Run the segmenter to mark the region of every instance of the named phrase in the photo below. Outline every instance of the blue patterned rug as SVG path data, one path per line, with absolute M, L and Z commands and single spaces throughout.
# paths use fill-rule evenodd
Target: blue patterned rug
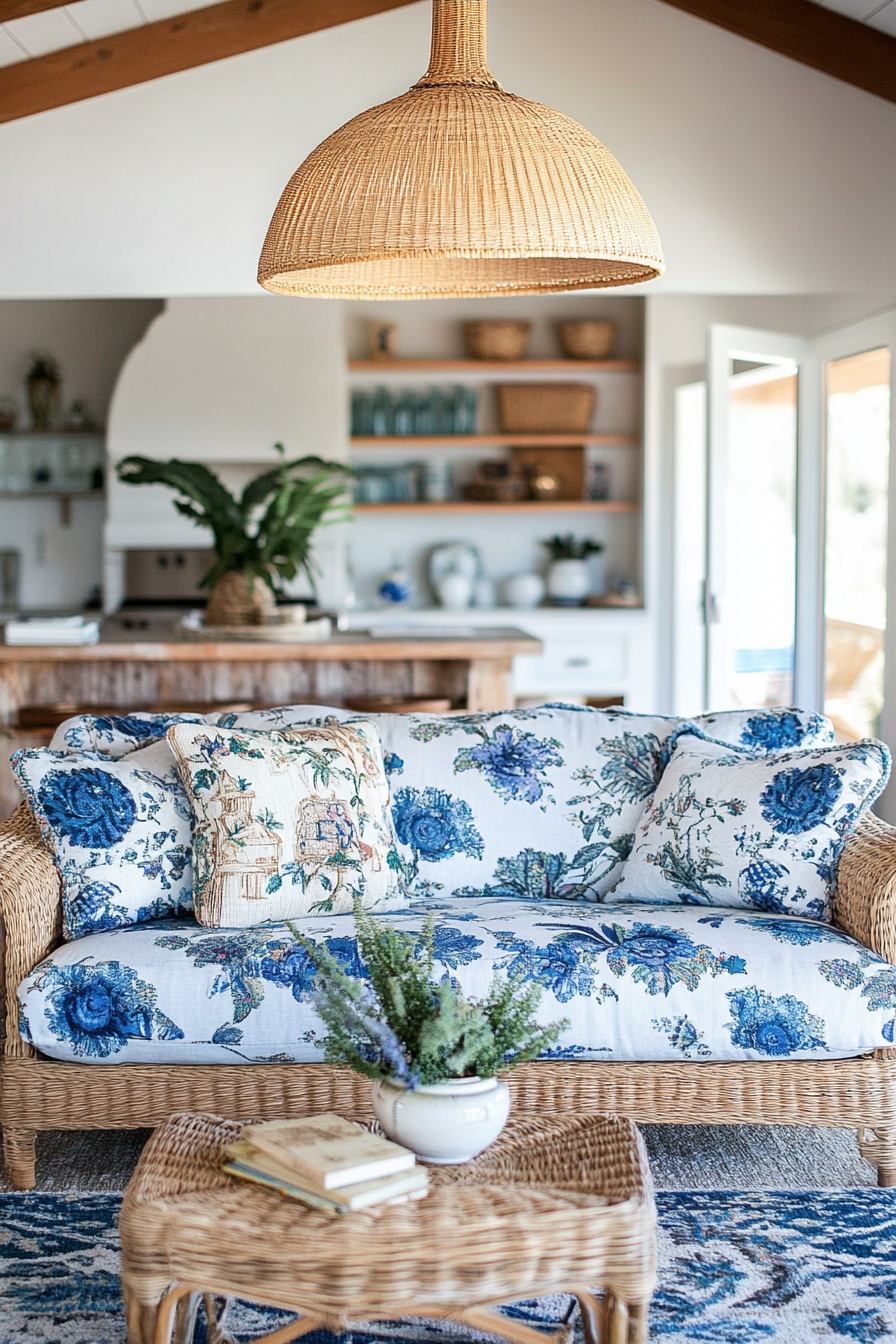
M 660 1285 L 652 1311 L 651 1338 L 669 1344 L 814 1344 L 818 1341 L 896 1341 L 896 1191 L 861 1190 L 845 1191 L 662 1192 L 657 1196 L 660 1214 Z M 0 1194 L 0 1344 L 124 1344 L 126 1332 L 118 1286 L 117 1196 L 42 1194 Z M 352 1333 L 351 1344 L 464 1342 L 486 1338 L 441 1325 L 412 1320 Z M 507 1309 L 530 1323 L 551 1326 L 572 1318 L 570 1300 L 550 1297 Z M 249 1340 L 272 1327 L 281 1314 L 240 1306 L 229 1324 L 239 1339 Z M 331 1335 L 306 1335 L 309 1344 L 336 1344 Z M 195 1344 L 204 1344 L 204 1331 L 200 1323 Z

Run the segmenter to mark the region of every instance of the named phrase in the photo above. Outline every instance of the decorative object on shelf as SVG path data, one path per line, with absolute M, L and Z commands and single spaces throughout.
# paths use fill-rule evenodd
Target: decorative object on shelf
M 496 605 L 496 587 L 494 581 L 486 576 L 482 576 L 474 582 L 472 605 L 479 609 L 493 609 Z
M 2 396 L 0 399 L 0 433 L 14 432 L 18 416 L 18 409 L 15 400 L 9 396 Z
M 482 502 L 499 502 L 510 503 L 525 499 L 529 489 L 529 483 L 526 476 L 513 461 L 501 460 L 487 460 L 480 463 L 473 478 L 463 486 L 463 496 L 466 500 Z
M 87 404 L 83 399 L 77 399 L 72 402 L 66 417 L 65 428 L 67 432 L 90 432 L 94 427 L 94 423 L 88 411 Z
M 642 606 L 642 600 L 637 585 L 632 581 L 623 577 L 617 577 L 613 582 L 609 590 L 594 599 L 594 605 L 609 607 L 636 608 Z
M 181 497 L 174 500 L 175 510 L 212 533 L 216 561 L 199 582 L 210 591 L 203 624 L 213 628 L 264 625 L 273 617 L 275 596 L 282 595 L 282 585 L 303 572 L 314 590 L 317 570 L 311 555 L 311 538 L 318 525 L 345 520 L 349 513 L 342 502 L 352 469 L 344 464 L 313 456 L 287 461 L 282 443 L 274 445 L 281 460 L 249 482 L 239 498 L 234 497 L 206 465 L 173 459 L 162 461 L 136 456 L 125 458 L 116 465 L 120 481 L 133 485 L 164 484 Z
M 533 572 L 513 575 L 506 579 L 503 584 L 504 596 L 508 605 L 516 609 L 524 610 L 533 609 L 539 606 L 545 595 L 545 582 L 539 574 Z
M 25 380 L 29 408 L 33 430 L 47 430 L 55 417 L 58 401 L 61 378 L 58 362 L 52 357 L 46 354 L 35 354 Z
M 413 587 L 407 568 L 399 562 L 395 561 L 377 590 L 381 599 L 386 605 L 404 605 L 410 602 L 413 592 Z
M 496 385 L 500 426 L 504 433 L 586 433 L 589 428 L 596 401 L 596 391 L 592 385 L 584 383 L 513 383 Z
M 421 482 L 422 464 L 413 462 L 391 466 L 361 467 L 356 470 L 353 492 L 354 503 L 405 503 L 418 501 L 421 497 Z
M 594 502 L 603 502 L 610 499 L 610 469 L 608 464 L 604 462 L 595 462 L 591 464 L 587 489 L 587 499 Z
M 589 538 L 577 539 L 570 533 L 563 535 L 554 535 L 543 543 L 548 549 L 551 559 L 547 575 L 547 592 L 554 606 L 577 607 L 582 605 L 591 587 L 591 579 L 587 563 L 587 557 L 602 554 L 604 545 Z
M 589 131 L 561 113 L 507 93 L 489 72 L 486 61 L 486 0 L 434 0 L 431 57 L 427 73 L 407 94 L 366 111 L 339 129 L 312 152 L 291 178 L 274 212 L 259 260 L 258 283 L 273 292 L 317 297 L 411 299 L 561 292 L 626 285 L 654 278 L 664 270 L 661 243 L 644 202 L 612 154 Z
M 560 343 L 564 356 L 571 359 L 601 360 L 609 357 L 616 341 L 617 327 L 615 323 L 608 321 L 585 320 L 583 321 L 565 321 L 557 323 L 557 330 Z
M 445 502 L 451 499 L 452 491 L 452 479 L 451 466 L 448 460 L 442 457 L 428 459 L 423 465 L 423 496 L 425 501 L 434 503 Z
M 372 321 L 368 322 L 368 339 L 370 358 L 379 361 L 386 361 L 394 359 L 395 325 L 390 323 Z
M 533 448 L 514 446 L 511 450 L 512 460 L 519 472 L 527 478 L 529 497 L 536 500 L 581 501 L 584 495 L 585 452 L 582 444 L 573 444 L 556 447 L 543 447 Z
M 465 542 L 437 544 L 429 553 L 426 562 L 427 577 L 433 590 L 437 593 L 440 582 L 450 574 L 460 574 L 467 578 L 471 584 L 483 573 L 483 562 L 478 548 Z
M 373 1080 L 372 1108 L 388 1137 L 413 1150 L 422 1160 L 436 1164 L 468 1162 L 498 1137 L 509 1115 L 509 1093 L 496 1074 L 535 1057 L 557 1041 L 567 1022 L 541 1026 L 535 1020 L 542 989 L 536 984 L 524 984 L 518 979 L 495 980 L 485 1000 L 468 999 L 447 975 L 437 982 L 433 979 L 435 934 L 431 916 L 420 934 L 399 933 L 368 915 L 355 900 L 356 941 L 368 975 L 365 982 L 348 973 L 325 945 L 297 936 L 317 969 L 315 1006 L 328 1031 L 322 1043 L 328 1063 L 346 1066 Z
M 479 390 L 458 385 L 450 388 L 433 387 L 423 392 L 406 389 L 394 393 L 384 386 L 372 390 L 357 390 L 351 395 L 351 432 L 353 437 L 420 437 L 468 435 L 476 432 Z
M 7 612 L 18 612 L 20 605 L 21 552 L 17 549 L 5 548 L 0 550 L 0 611 Z
M 463 331 L 467 353 L 471 359 L 486 360 L 518 361 L 524 358 L 531 334 L 531 321 L 489 320 L 463 323 Z
M 445 609 L 455 611 L 466 610 L 470 605 L 473 594 L 474 581 L 466 574 L 455 571 L 446 574 L 437 582 L 436 589 L 440 606 Z

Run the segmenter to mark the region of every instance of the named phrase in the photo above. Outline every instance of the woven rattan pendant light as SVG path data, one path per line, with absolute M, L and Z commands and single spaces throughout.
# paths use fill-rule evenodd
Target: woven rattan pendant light
M 273 215 L 259 262 L 259 284 L 274 292 L 315 297 L 412 299 L 545 293 L 626 285 L 655 278 L 664 270 L 660 237 L 640 196 L 608 149 L 577 122 L 559 112 L 505 92 L 486 65 L 486 0 L 434 0 L 431 58 L 428 72 L 408 93 L 355 117 L 316 148 L 292 176 Z

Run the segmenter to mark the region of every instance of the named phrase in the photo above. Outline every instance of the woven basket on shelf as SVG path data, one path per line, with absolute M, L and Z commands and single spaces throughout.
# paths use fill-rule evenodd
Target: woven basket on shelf
M 616 324 L 609 321 L 584 320 L 559 322 L 557 328 L 559 339 L 564 354 L 567 358 L 597 360 L 607 358 L 610 354 L 616 339 Z
M 531 331 L 531 323 L 526 321 L 478 321 L 463 323 L 465 342 L 470 359 L 516 361 L 524 358 Z
M 501 430 L 506 433 L 585 433 L 589 428 L 596 400 L 595 389 L 588 384 L 570 383 L 517 383 L 496 385 Z

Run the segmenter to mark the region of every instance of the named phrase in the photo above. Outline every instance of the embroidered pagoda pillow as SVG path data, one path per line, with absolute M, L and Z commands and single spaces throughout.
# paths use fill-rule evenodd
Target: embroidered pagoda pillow
M 378 734 L 370 722 L 361 720 L 349 725 L 334 723 L 263 733 L 180 723 L 169 730 L 168 740 L 194 813 L 193 850 L 193 900 L 197 920 L 207 927 L 242 928 L 309 915 L 350 913 L 356 896 L 367 910 L 390 911 L 403 908 L 407 900 L 399 883 L 395 840 L 389 808 L 389 791 Z
M 842 847 L 863 812 L 873 804 L 889 780 L 890 754 L 885 745 L 873 740 L 764 757 L 734 753 L 727 744 L 685 736 L 679 739 L 636 834 L 634 847 L 610 899 L 614 902 L 679 903 L 742 907 L 827 921 Z
M 160 740 L 118 759 L 87 751 L 21 750 L 14 755 L 10 764 L 52 850 L 62 880 L 64 937 L 68 939 L 162 917 L 192 913 L 191 814 L 167 741 Z

